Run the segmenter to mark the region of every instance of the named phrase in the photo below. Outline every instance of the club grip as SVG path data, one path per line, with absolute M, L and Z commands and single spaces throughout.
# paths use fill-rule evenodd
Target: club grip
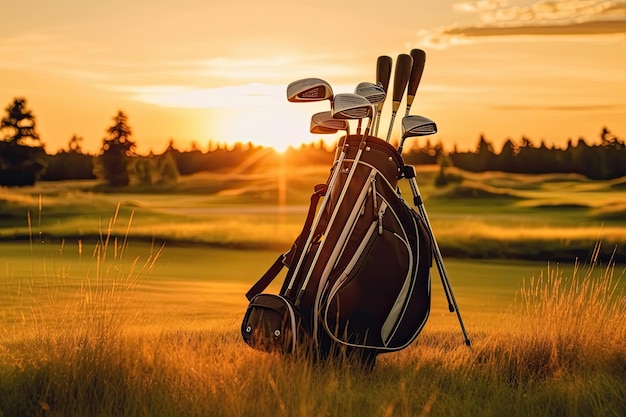
M 412 57 L 407 54 L 400 54 L 397 59 L 394 77 L 393 96 L 393 103 L 396 111 L 402 99 L 410 76 L 412 65 Z
M 382 84 L 385 93 L 387 93 L 392 69 L 392 58 L 388 56 L 379 56 L 377 60 L 376 73 L 376 82 Z
M 424 51 L 420 49 L 413 49 L 410 53 L 413 60 L 412 65 L 411 73 L 408 85 L 407 96 L 407 103 L 411 104 L 413 100 L 421 80 L 423 72 L 425 66 L 425 62 L 426 56 Z

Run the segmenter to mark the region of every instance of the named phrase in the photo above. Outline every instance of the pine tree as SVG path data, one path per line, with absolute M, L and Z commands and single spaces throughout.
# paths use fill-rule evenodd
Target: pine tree
M 94 173 L 97 177 L 106 181 L 109 185 L 116 186 L 125 186 L 129 184 L 129 173 L 128 171 L 131 157 L 135 155 L 136 143 L 131 140 L 132 130 L 128 124 L 128 119 L 125 113 L 120 110 L 114 118 L 114 124 L 107 129 L 108 136 L 104 138 L 101 153 L 96 160 L 94 169 Z
M 32 111 L 26 108 L 26 98 L 16 98 L 6 109 L 6 116 L 0 120 L 0 131 L 6 132 L 0 142 L 0 185 L 16 186 L 33 185 L 40 177 L 45 170 L 47 164 L 45 152 L 36 131 L 36 122 Z
M 33 142 L 39 144 L 40 140 L 35 128 L 36 122 L 32 111 L 26 108 L 26 98 L 15 98 L 13 102 L 6 109 L 7 115 L 0 121 L 0 129 L 9 131 L 4 138 L 5 141 L 21 145 L 29 139 Z

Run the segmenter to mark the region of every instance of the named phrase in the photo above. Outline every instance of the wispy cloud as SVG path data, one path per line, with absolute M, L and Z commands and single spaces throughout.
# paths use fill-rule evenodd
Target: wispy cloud
M 213 88 L 201 88 L 172 85 L 129 86 L 117 87 L 116 91 L 126 95 L 133 100 L 164 107 L 181 108 L 230 108 L 267 107 L 279 105 L 283 105 L 287 102 L 286 97 L 286 88 L 285 84 L 249 83 L 250 84 L 224 86 Z M 332 88 L 338 92 L 346 92 L 353 89 L 353 85 L 336 85 Z
M 242 107 L 244 103 L 248 106 L 269 105 L 284 101 L 285 90 L 276 85 L 257 83 L 237 86 L 229 86 L 214 88 L 193 88 L 174 85 L 148 86 L 135 86 L 119 87 L 118 90 L 128 95 L 131 99 L 165 107 L 188 108 L 233 108 Z
M 567 24 L 546 24 L 528 25 L 494 26 L 460 27 L 446 29 L 443 34 L 448 36 L 481 37 L 520 36 L 520 35 L 531 36 L 549 36 L 558 35 L 562 36 L 575 35 L 601 35 L 626 34 L 626 20 L 621 22 L 615 21 L 602 21 L 574 22 Z
M 498 110 L 511 110 L 515 111 L 522 110 L 537 111 L 535 110 L 550 111 L 581 111 L 585 112 L 594 111 L 620 110 L 626 108 L 626 105 L 601 105 L 560 105 L 546 106 L 538 105 L 540 106 L 530 105 L 512 105 L 492 106 L 493 109 Z
M 206 59 L 190 61 L 185 63 L 186 69 L 181 69 L 180 74 L 215 78 L 245 80 L 253 81 L 258 80 L 265 81 L 289 79 L 293 77 L 311 76 L 311 74 L 324 74 L 334 77 L 351 76 L 355 72 L 354 64 L 350 64 L 349 57 L 328 54 L 324 55 L 316 55 L 284 54 L 286 55 L 247 57 L 211 57 Z
M 513 5 L 507 0 L 480 0 L 456 3 L 453 7 L 455 12 L 476 15 L 477 19 L 475 23 L 451 26 L 439 29 L 436 33 L 421 33 L 423 41 L 435 47 L 490 38 L 515 37 L 523 36 L 527 39 L 550 36 L 573 36 L 626 35 L 626 0 L 541 0 L 526 6 Z
M 310 54 L 281 52 L 271 56 L 264 55 L 266 51 L 260 51 L 258 56 L 237 54 L 216 56 L 197 54 L 191 57 L 172 54 L 155 54 L 148 51 L 133 51 L 136 55 L 129 57 L 127 53 L 103 42 L 83 41 L 44 31 L 33 31 L 17 35 L 0 37 L 0 69 L 34 72 L 86 82 L 92 88 L 117 92 L 132 100 L 172 107 L 225 107 L 238 106 L 243 100 L 250 105 L 270 105 L 278 100 L 284 100 L 284 88 L 286 83 L 295 79 L 322 75 L 336 82 L 355 75 L 359 69 L 350 54 Z

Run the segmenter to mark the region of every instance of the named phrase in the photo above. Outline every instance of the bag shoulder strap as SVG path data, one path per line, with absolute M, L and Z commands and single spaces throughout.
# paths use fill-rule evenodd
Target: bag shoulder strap
M 250 301 L 255 296 L 261 293 L 267 288 L 280 272 L 284 266 L 290 266 L 291 262 L 296 254 L 299 241 L 302 237 L 310 231 L 306 230 L 310 228 L 320 197 L 326 194 L 327 188 L 324 184 L 315 186 L 315 191 L 311 197 L 310 205 L 306 220 L 302 231 L 288 252 L 281 254 L 265 273 L 250 289 L 246 294 L 246 298 Z
M 246 298 L 250 301 L 257 295 L 264 291 L 270 284 L 280 272 L 284 266 L 283 260 L 284 260 L 286 254 L 281 254 L 267 271 L 250 289 L 246 294 Z

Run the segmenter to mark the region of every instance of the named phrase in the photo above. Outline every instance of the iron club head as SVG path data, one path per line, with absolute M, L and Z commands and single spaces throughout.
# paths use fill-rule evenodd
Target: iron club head
M 371 118 L 373 114 L 373 105 L 364 97 L 356 94 L 346 93 L 345 93 L 335 95 L 332 110 L 332 117 L 335 119 L 360 119 L 368 117 Z
M 327 100 L 333 100 L 333 91 L 330 85 L 324 80 L 317 78 L 307 78 L 295 81 L 289 84 L 287 88 L 287 98 L 289 102 L 311 102 Z
M 416 115 L 405 116 L 402 120 L 402 139 L 406 139 L 408 137 L 425 136 L 437 133 L 437 127 L 434 121 L 425 117 Z
M 350 132 L 350 128 L 348 120 L 337 119 L 333 119 L 331 111 L 325 111 L 314 114 L 311 119 L 310 132 L 318 134 L 328 134 L 335 133 L 341 130 L 345 131 L 349 136 Z
M 385 101 L 386 95 L 385 91 L 382 85 L 382 83 L 376 84 L 369 82 L 361 82 L 356 86 L 354 93 L 361 96 L 365 97 L 371 104 L 376 105 Z

